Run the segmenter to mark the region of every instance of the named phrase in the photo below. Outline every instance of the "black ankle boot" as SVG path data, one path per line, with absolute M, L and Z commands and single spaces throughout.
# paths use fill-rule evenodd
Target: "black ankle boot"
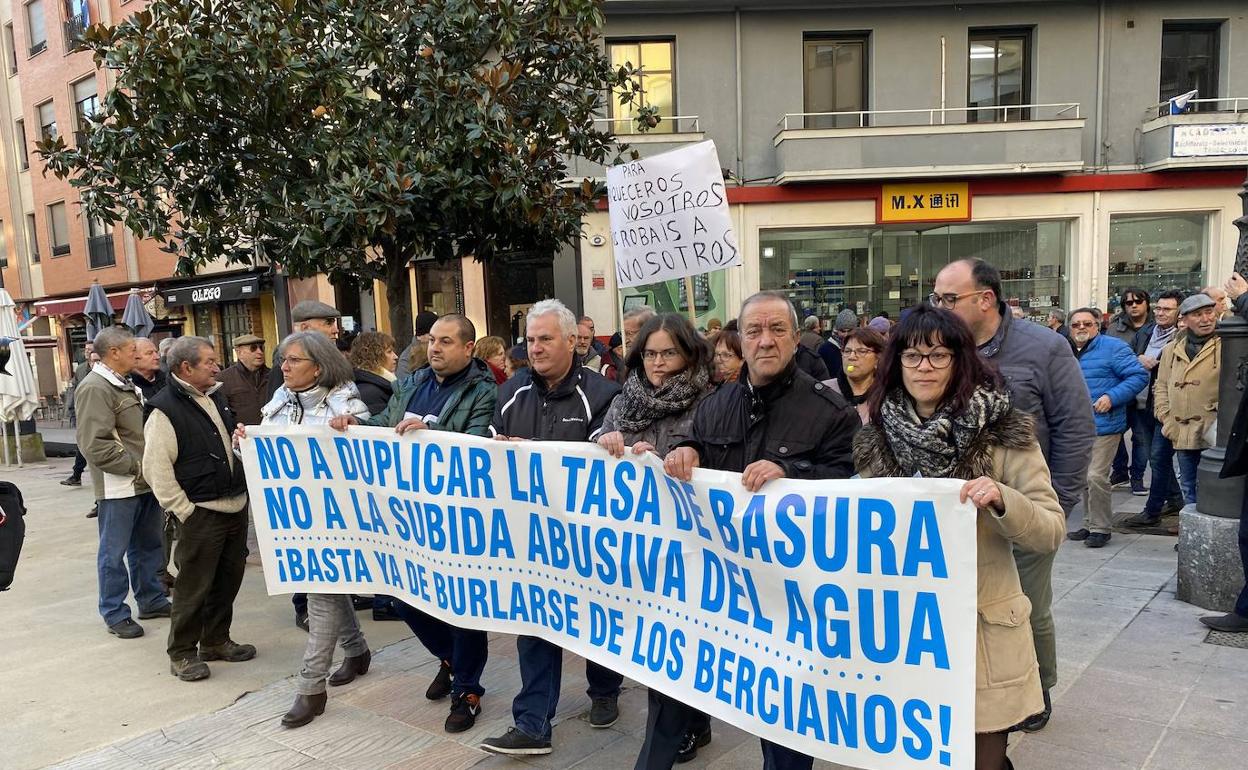
M 283 726 L 289 728 L 296 728 L 310 723 L 315 717 L 324 713 L 327 701 L 327 694 L 323 692 L 315 695 L 297 695 L 294 703 L 289 711 L 283 716 L 282 721 Z
M 346 657 L 340 667 L 328 679 L 328 684 L 332 686 L 340 686 L 351 682 L 358 676 L 362 676 L 368 672 L 371 661 L 371 650 L 366 650 L 363 654 L 356 656 L 350 656 Z

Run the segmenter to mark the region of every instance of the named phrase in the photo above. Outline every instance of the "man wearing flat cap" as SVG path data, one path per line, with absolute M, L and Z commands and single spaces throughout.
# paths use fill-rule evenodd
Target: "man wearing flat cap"
M 261 417 L 260 410 L 264 403 L 264 394 L 271 369 L 265 364 L 265 339 L 253 334 L 245 334 L 234 338 L 233 345 L 236 362 L 220 372 L 217 378 L 223 385 L 222 392 L 226 399 L 229 407 L 239 421 L 248 425 L 259 424 Z
M 296 304 L 292 309 L 291 314 L 293 325 L 293 331 L 314 331 L 326 335 L 332 342 L 339 338 L 341 313 L 331 305 L 315 300 L 305 300 Z M 275 361 L 269 374 L 267 384 L 261 404 L 267 403 L 283 383 L 280 362 Z
M 1179 479 L 1185 504 L 1193 507 L 1197 496 L 1197 469 L 1203 450 L 1211 446 L 1217 419 L 1221 339 L 1214 334 L 1219 312 L 1213 299 L 1201 292 L 1186 298 L 1179 307 L 1179 316 L 1186 328 L 1162 352 L 1154 391 L 1155 415 L 1164 436 L 1172 442 L 1179 464 Z

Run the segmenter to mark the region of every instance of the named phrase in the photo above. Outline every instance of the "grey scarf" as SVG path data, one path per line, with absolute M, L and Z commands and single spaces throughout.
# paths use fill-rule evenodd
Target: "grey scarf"
M 951 476 L 957 464 L 984 427 L 1004 417 L 1011 410 L 1008 392 L 981 387 L 974 392 L 965 410 L 954 415 L 947 404 L 926 420 L 919 417 L 909 396 L 900 388 L 889 394 L 882 404 L 881 413 L 884 431 L 899 467 L 908 475 L 920 474 L 925 477 L 942 478 Z
M 644 367 L 631 371 L 625 382 L 616 404 L 616 424 L 619 430 L 631 433 L 640 432 L 659 419 L 688 410 L 697 398 L 706 388 L 709 381 L 709 374 L 705 368 L 700 367 L 695 370 L 687 369 L 669 378 L 658 388 L 653 387 L 645 378 Z

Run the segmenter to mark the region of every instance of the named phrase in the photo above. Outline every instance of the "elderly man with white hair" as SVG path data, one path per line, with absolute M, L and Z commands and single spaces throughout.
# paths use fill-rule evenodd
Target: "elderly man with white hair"
M 526 339 L 530 365 L 500 386 L 490 432 L 499 440 L 594 441 L 601 431 L 603 420 L 620 387 L 582 366 L 574 366 L 578 319 L 559 300 L 547 299 L 532 305 L 526 318 Z M 546 754 L 551 752 L 552 720 L 559 702 L 562 650 L 551 642 L 532 636 L 519 636 L 517 643 L 522 686 L 512 705 L 515 726 L 502 736 L 485 740 L 480 747 L 490 752 L 512 755 Z M 591 705 L 589 720 L 591 727 L 606 728 L 615 723 L 619 714 L 617 701 L 623 676 L 588 660 L 585 668 Z

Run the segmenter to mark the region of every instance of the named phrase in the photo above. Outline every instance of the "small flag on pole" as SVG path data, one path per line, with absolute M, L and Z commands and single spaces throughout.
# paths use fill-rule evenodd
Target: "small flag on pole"
M 1192 90 L 1183 94 L 1173 97 L 1169 101 L 1170 111 L 1170 115 L 1179 115 L 1183 113 L 1191 100 L 1197 97 L 1198 90 Z

